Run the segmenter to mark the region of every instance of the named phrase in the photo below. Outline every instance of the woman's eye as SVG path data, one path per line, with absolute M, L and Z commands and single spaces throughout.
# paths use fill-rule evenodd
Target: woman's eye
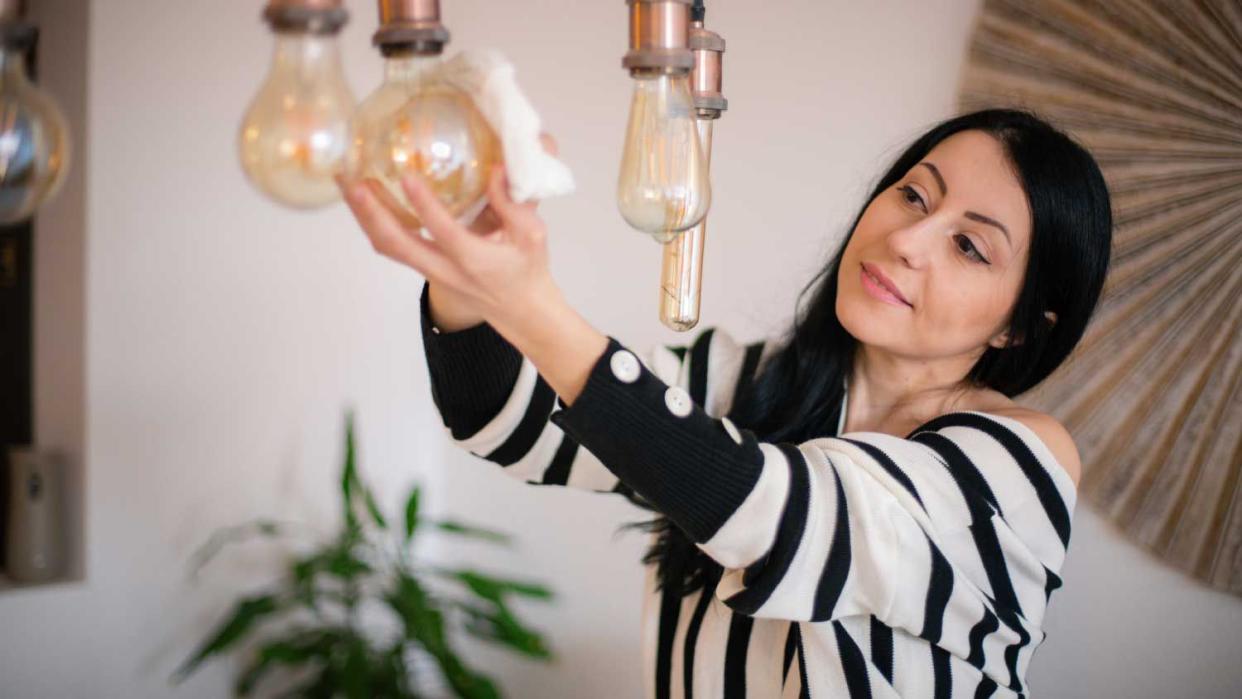
M 958 248 L 970 258 L 985 264 L 990 264 L 987 259 L 982 256 L 968 236 L 958 234 L 956 238 L 959 242 Z M 960 243 L 965 242 L 965 247 Z
M 958 244 L 959 250 L 969 258 L 978 262 L 985 264 L 991 264 L 978 250 L 968 236 L 960 234 L 954 237 Z M 910 185 L 905 185 L 898 188 L 898 191 L 902 193 L 903 200 L 910 204 L 917 204 L 926 212 L 926 207 L 921 196 Z
M 912 204 L 916 203 L 925 210 L 925 206 L 921 197 L 913 188 L 908 185 L 906 185 L 899 188 L 899 191 L 903 193 L 903 199 L 908 203 Z M 912 195 L 913 199 L 910 198 Z

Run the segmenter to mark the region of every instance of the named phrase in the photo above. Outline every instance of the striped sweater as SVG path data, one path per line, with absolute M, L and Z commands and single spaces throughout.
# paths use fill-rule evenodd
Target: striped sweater
M 636 493 L 670 519 L 725 570 L 718 583 L 679 599 L 662 599 L 655 586 L 655 565 L 648 565 L 641 629 L 646 698 L 783 697 L 1029 697 L 1026 675 L 1033 652 L 1044 639 L 1043 617 L 1065 556 L 1076 493 L 1073 482 L 1035 432 L 1009 417 L 974 411 L 945 413 L 902 437 L 876 432 L 855 432 L 793 444 L 765 442 L 725 417 L 739 383 L 753 374 L 774 349 L 772 341 L 741 344 L 720 328 L 703 329 L 689 346 L 657 346 L 640 358 L 612 336 L 573 406 L 566 406 L 523 355 L 485 323 L 445 334 L 431 324 L 425 284 L 421 304 L 423 339 L 434 400 L 452 442 L 527 483 L 573 487 L 605 493 Z

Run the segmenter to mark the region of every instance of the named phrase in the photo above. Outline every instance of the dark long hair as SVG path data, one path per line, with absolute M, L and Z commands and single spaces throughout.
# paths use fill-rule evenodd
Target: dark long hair
M 778 343 L 751 380 L 740 385 L 727 417 L 737 425 L 751 430 L 763 441 L 797 443 L 824 436 L 835 436 L 847 376 L 851 370 L 857 342 L 842 325 L 835 312 L 839 266 L 850 237 L 870 202 L 897 182 L 943 140 L 956 133 L 974 128 L 994 136 L 1000 143 L 1025 192 L 1032 217 L 1032 231 L 1025 277 L 1010 319 L 1008 346 L 987 348 L 963 380 L 964 384 L 990 388 L 1013 398 L 1043 381 L 1064 361 L 1082 337 L 1101 293 L 1109 263 L 1112 235 L 1112 214 L 1109 194 L 1099 166 L 1084 147 L 1027 109 L 987 109 L 953 117 L 934 126 L 900 154 L 873 188 L 832 259 L 800 292 L 793 327 L 772 342 Z M 623 524 L 622 529 L 634 528 L 657 533 L 657 540 L 645 554 L 643 563 L 658 563 L 658 587 L 685 596 L 706 585 L 710 588 L 720 579 L 722 567 L 703 553 L 681 529 L 662 515 L 653 520 Z M 637 494 L 627 493 L 631 501 L 649 510 L 654 509 Z M 1047 321 L 1044 311 L 1055 312 L 1055 323 Z

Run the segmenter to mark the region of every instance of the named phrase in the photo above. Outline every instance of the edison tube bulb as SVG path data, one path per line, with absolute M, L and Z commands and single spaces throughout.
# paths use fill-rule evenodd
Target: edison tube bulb
M 0 49 L 0 167 L 0 224 L 17 223 L 30 217 L 36 209 L 59 190 L 68 168 L 70 148 L 67 128 L 61 111 L 53 100 L 28 80 L 23 53 L 17 50 Z
M 405 215 L 405 223 L 414 227 L 421 225 L 403 190 L 401 179 L 410 172 L 421 175 L 450 213 L 463 223 L 473 220 L 487 204 L 486 187 L 491 168 L 502 161 L 502 149 L 498 138 L 469 95 L 446 81 L 437 78 L 435 69 L 442 63 L 440 56 L 396 54 L 386 58 L 384 83 L 359 106 L 352 123 L 347 169 L 349 180 L 372 179 L 378 181 Z
M 289 207 L 306 209 L 322 207 L 337 201 L 341 193 L 333 177 L 342 167 L 348 144 L 348 124 L 356 101 L 345 80 L 335 36 L 302 32 L 278 32 L 272 70 L 246 112 L 239 133 L 239 148 L 242 167 L 252 183 L 268 197 Z
M 679 233 L 693 227 L 705 217 L 710 207 L 709 169 L 701 147 L 689 74 L 680 75 L 654 72 L 636 72 L 633 76 L 635 88 L 629 117 L 617 192 L 619 211 L 630 226 L 652 235 L 658 242 L 667 243 Z
M 683 332 L 695 327 L 699 321 L 703 262 L 707 220 L 706 216 L 700 222 L 665 244 L 662 263 L 659 302 L 660 320 L 666 326 L 676 331 Z M 710 165 L 714 119 L 701 119 L 697 122 L 705 159 Z

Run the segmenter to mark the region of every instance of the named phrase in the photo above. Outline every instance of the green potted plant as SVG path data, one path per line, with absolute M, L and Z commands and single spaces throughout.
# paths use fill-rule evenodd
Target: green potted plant
M 341 530 L 306 553 L 290 554 L 284 576 L 263 592 L 243 597 L 170 677 L 179 684 L 207 660 L 230 651 L 249 640 L 256 641 L 235 684 L 236 694 L 246 697 L 275 672 L 298 681 L 283 696 L 367 698 L 426 697 L 424 687 L 433 679 L 459 697 L 486 698 L 502 696 L 495 683 L 463 661 L 451 644 L 459 629 L 528 657 L 549 661 L 554 656 L 542 637 L 520 621 L 508 603 L 512 596 L 549 600 L 552 592 L 540 585 L 497 577 L 472 569 L 447 568 L 416 560 L 411 550 L 416 535 L 431 530 L 509 545 L 507 535 L 451 520 L 428 520 L 419 515 L 420 488 L 416 485 L 407 497 L 401 529 L 393 527 L 358 474 L 352 411 L 346 414 L 345 458 L 340 481 L 343 514 Z M 281 537 L 294 531 L 288 524 L 262 519 L 216 532 L 195 555 L 193 568 L 196 572 L 229 543 L 256 537 Z M 361 622 L 363 608 L 381 610 L 396 631 L 381 639 Z M 435 668 L 439 678 L 423 677 L 422 667 Z M 412 662 L 420 655 L 432 662 Z

